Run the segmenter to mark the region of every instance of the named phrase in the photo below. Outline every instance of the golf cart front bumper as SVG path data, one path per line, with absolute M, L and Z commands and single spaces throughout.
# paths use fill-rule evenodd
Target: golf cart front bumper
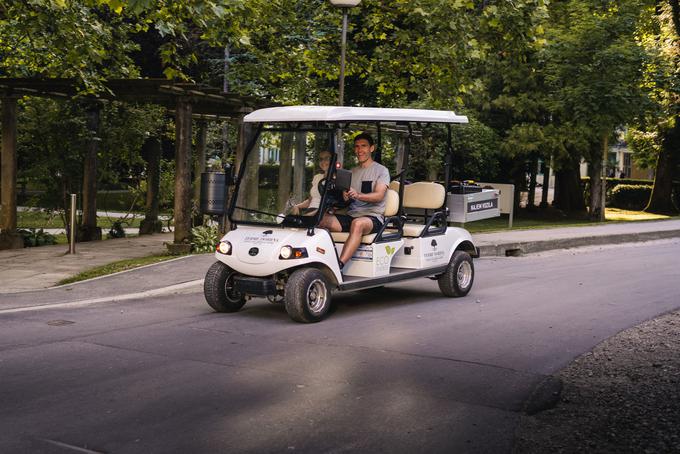
M 234 279 L 234 289 L 239 293 L 258 296 L 271 296 L 276 295 L 276 284 L 274 280 L 270 278 L 264 278 L 244 276 L 236 276 Z

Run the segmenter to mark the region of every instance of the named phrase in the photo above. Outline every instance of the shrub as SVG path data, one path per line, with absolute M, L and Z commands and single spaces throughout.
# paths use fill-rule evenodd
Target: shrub
M 619 184 L 612 190 L 609 205 L 612 207 L 631 210 L 640 210 L 644 209 L 648 202 L 652 191 L 652 186 L 640 185 L 631 185 Z
M 192 242 L 194 245 L 194 252 L 201 253 L 214 252 L 216 246 L 219 241 L 220 237 L 217 227 L 213 226 L 199 226 L 193 228 L 191 232 L 192 234 Z
M 114 238 L 124 238 L 126 235 L 123 224 L 129 224 L 122 220 L 117 220 L 112 223 L 112 226 L 107 235 L 107 237 L 111 239 Z
M 44 232 L 42 228 L 37 230 L 33 228 L 28 229 L 21 229 L 17 232 L 22 235 L 24 243 L 24 247 L 33 247 L 47 245 L 51 245 L 56 244 L 56 237 L 48 232 Z

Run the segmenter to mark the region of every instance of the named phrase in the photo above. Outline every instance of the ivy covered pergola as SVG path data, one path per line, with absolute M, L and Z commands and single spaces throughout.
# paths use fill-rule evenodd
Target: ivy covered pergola
M 105 81 L 103 90 L 96 95 L 80 95 L 75 80 L 69 79 L 0 78 L 0 99 L 2 106 L 2 153 L 0 164 L 0 249 L 17 248 L 23 247 L 23 241 L 17 233 L 17 100 L 25 96 L 47 97 L 67 100 L 78 98 L 87 104 L 88 118 L 88 128 L 91 132 L 87 146 L 83 177 L 82 223 L 78 232 L 79 241 L 101 239 L 101 232 L 96 223 L 97 164 L 99 117 L 102 102 L 109 101 L 156 104 L 166 107 L 175 120 L 175 159 L 174 244 L 182 244 L 188 241 L 191 229 L 192 187 L 191 171 L 192 155 L 192 124 L 194 119 L 200 119 L 199 127 L 205 132 L 205 122 L 212 120 L 230 120 L 240 123 L 242 116 L 253 110 L 270 104 L 256 98 L 226 93 L 217 88 L 195 83 L 174 82 L 163 79 L 118 79 Z M 157 194 L 158 164 L 160 157 L 160 145 L 150 146 L 145 151 L 149 165 L 147 204 L 146 216 L 139 233 L 151 233 L 158 221 Z M 196 150 L 202 167 L 205 161 L 205 133 L 199 131 Z M 239 145 L 245 141 L 239 139 Z

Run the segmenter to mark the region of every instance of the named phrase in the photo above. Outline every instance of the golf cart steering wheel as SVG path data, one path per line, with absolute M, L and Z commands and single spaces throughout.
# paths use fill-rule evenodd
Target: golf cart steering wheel
M 326 197 L 327 203 L 327 207 L 344 208 L 349 204 L 344 199 L 341 191 L 335 188 L 331 182 L 331 186 L 327 190 Z M 320 194 L 325 190 L 327 178 L 323 178 L 318 182 L 317 188 Z

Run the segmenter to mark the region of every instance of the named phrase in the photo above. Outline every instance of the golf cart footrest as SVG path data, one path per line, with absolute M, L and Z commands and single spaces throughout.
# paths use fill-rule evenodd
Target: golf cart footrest
M 240 293 L 261 296 L 267 296 L 276 295 L 276 284 L 274 280 L 270 278 L 262 278 L 239 276 L 234 278 L 234 289 Z

